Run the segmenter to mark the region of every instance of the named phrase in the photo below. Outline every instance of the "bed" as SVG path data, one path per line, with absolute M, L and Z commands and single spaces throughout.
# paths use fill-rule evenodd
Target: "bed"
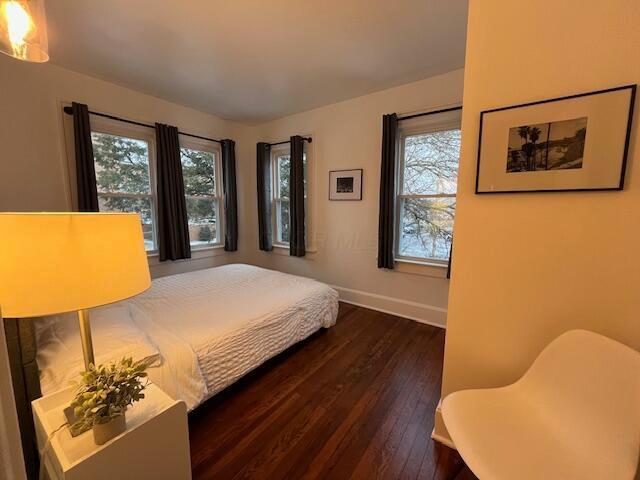
M 322 328 L 328 328 L 335 324 L 338 310 L 338 293 L 326 285 L 310 279 L 243 264 L 234 264 L 165 277 L 154 280 L 150 289 L 144 293 L 126 301 L 91 311 L 91 317 L 96 364 L 130 355 L 137 359 L 145 359 L 150 363 L 149 378 L 171 396 L 184 400 L 190 411 L 270 358 Z M 40 374 L 40 387 L 44 395 L 66 387 L 82 368 L 82 359 L 77 322 L 72 314 L 35 320 L 37 346 L 36 360 Z

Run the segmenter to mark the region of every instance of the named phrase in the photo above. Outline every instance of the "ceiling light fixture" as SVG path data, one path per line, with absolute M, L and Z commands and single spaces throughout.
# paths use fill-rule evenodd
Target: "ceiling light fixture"
M 24 61 L 35 62 L 45 62 L 49 60 L 44 0 L 0 0 L 0 52 Z

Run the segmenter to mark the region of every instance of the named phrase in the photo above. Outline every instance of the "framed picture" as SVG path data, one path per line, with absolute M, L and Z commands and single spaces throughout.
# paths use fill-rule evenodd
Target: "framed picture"
M 610 89 L 484 111 L 481 114 L 476 183 L 476 194 L 499 193 L 605 190 L 621 190 L 623 185 L 633 112 L 636 84 Z
M 353 170 L 349 170 L 329 171 L 329 200 L 362 200 L 362 181 L 363 169 L 355 169 Z

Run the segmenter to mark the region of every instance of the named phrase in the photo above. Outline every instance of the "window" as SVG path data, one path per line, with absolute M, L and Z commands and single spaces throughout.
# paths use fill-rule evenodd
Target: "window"
M 193 249 L 211 247 L 222 243 L 222 210 L 220 150 L 217 146 L 201 144 L 191 141 L 182 140 L 181 157 L 188 219 L 190 243 Z
M 94 154 L 96 178 L 99 206 L 99 211 L 126 212 L 140 213 L 145 246 L 146 251 L 155 251 L 157 247 L 155 182 L 151 159 L 153 150 L 151 146 L 153 142 L 147 137 L 133 137 L 109 133 L 102 131 L 93 131 L 91 135 Z
M 155 254 L 158 249 L 155 133 L 153 128 L 92 116 L 91 121 L 92 137 L 99 207 L 99 211 L 128 212 L 138 213 L 141 218 L 146 253 Z M 221 156 L 220 146 L 213 142 L 180 135 L 180 151 L 191 248 L 195 250 L 221 245 L 224 237 Z
M 448 261 L 452 239 L 453 223 L 455 212 L 458 169 L 461 139 L 459 120 L 445 123 L 435 123 L 431 120 L 430 125 L 410 128 L 402 125 L 400 132 L 397 187 L 396 244 L 396 258 L 403 260 L 424 261 L 443 264 Z M 459 119 L 459 111 L 455 113 Z
M 290 218 L 289 214 L 290 194 L 290 145 L 276 146 L 272 150 L 272 184 L 273 206 L 272 210 L 273 214 L 273 231 L 274 245 L 285 246 L 289 246 L 289 230 Z M 305 151 L 303 155 L 304 181 L 305 213 L 305 223 L 308 216 L 307 201 L 307 155 Z

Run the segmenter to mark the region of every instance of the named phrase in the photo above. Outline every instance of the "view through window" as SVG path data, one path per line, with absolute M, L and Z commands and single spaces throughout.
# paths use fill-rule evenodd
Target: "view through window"
M 461 135 L 460 128 L 429 131 L 402 136 L 398 188 L 398 237 L 396 254 L 398 258 L 444 262 L 448 261 L 451 245 L 456 202 L 456 195 Z
M 276 150 L 273 154 L 273 172 L 274 212 L 275 216 L 274 227 L 275 231 L 274 236 L 276 244 L 288 245 L 290 240 L 290 168 L 291 164 L 289 148 L 285 150 Z M 307 204 L 307 158 L 306 153 L 303 156 L 304 180 L 305 209 Z
M 125 212 L 134 212 L 140 214 L 146 251 L 156 251 L 155 211 L 155 200 L 149 156 L 149 145 L 148 141 L 92 131 L 92 138 L 99 206 L 100 211 Z
M 217 177 L 217 164 L 219 156 L 213 151 L 206 151 L 184 147 L 180 149 L 187 209 L 190 243 L 193 248 L 211 246 L 221 243 L 220 207 L 221 199 L 219 181 Z

